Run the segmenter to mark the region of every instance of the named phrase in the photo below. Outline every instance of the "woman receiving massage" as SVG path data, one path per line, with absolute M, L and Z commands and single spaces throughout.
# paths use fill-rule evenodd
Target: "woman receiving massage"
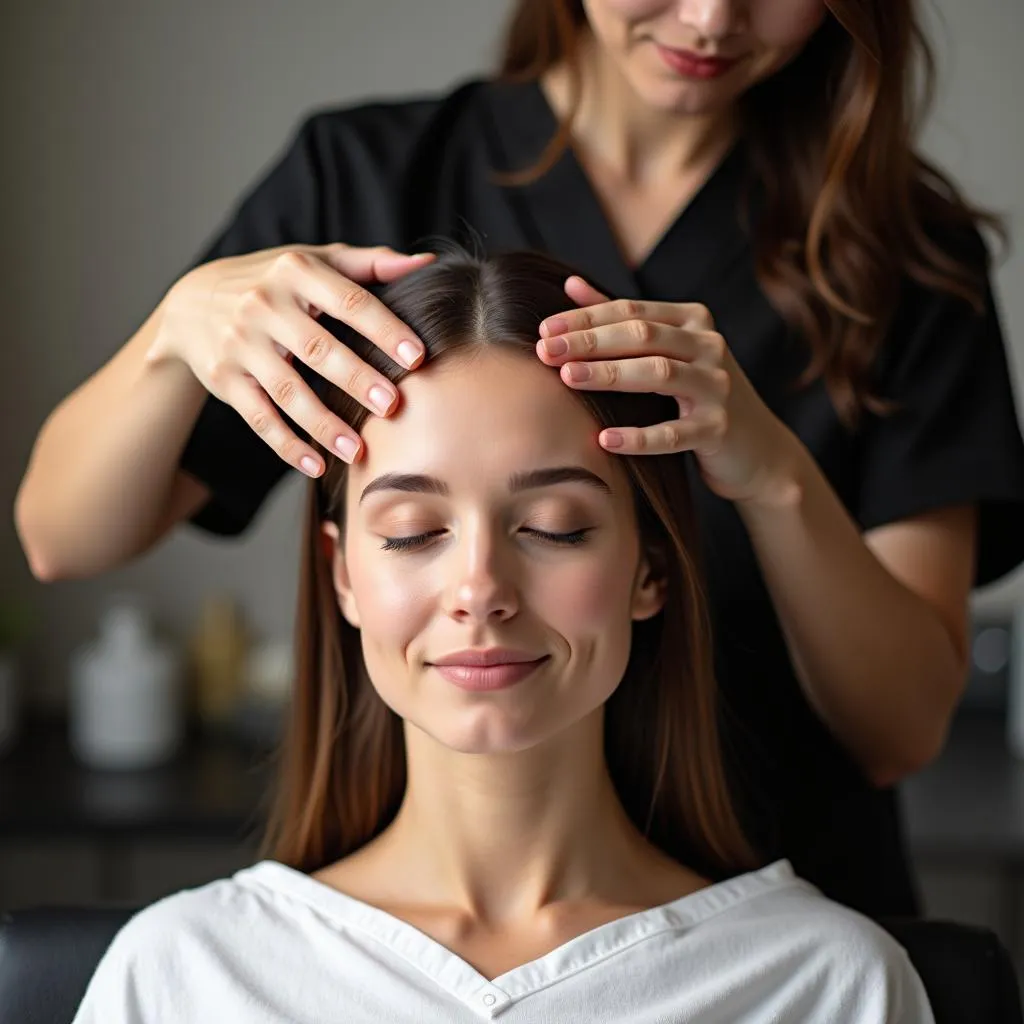
M 159 1021 L 284 1022 L 526 1021 L 931 1022 L 925 991 L 901 946 L 870 919 L 821 895 L 782 859 L 765 864 L 747 842 L 732 806 L 719 735 L 730 708 L 716 689 L 699 543 L 690 495 L 694 454 L 613 456 L 597 440 L 602 429 L 673 419 L 674 399 L 650 394 L 573 390 L 534 351 L 540 322 L 567 307 L 564 283 L 572 268 L 539 253 L 517 252 L 481 259 L 450 245 L 437 261 L 387 286 L 381 299 L 427 346 L 427 363 L 410 375 L 352 328 L 331 323 L 345 343 L 401 387 L 402 407 L 389 418 L 374 417 L 339 388 L 326 393 L 331 410 L 362 433 L 366 456 L 352 465 L 334 458 L 309 488 L 298 615 L 295 689 L 260 861 L 232 876 L 167 897 L 138 913 L 118 934 L 92 978 L 75 1024 L 148 1024 Z

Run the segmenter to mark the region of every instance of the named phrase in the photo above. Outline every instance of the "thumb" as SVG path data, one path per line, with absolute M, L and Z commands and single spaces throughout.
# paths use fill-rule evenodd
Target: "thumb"
M 565 281 L 564 290 L 578 306 L 587 306 L 609 301 L 609 297 L 599 291 L 579 276 L 571 276 Z

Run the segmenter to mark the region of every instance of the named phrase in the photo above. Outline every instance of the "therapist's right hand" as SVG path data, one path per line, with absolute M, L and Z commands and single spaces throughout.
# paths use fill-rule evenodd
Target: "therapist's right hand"
M 396 386 L 347 348 L 315 319 L 323 312 L 353 327 L 400 365 L 412 368 L 422 360 L 425 349 L 418 337 L 362 284 L 390 282 L 430 263 L 435 254 L 409 256 L 384 246 L 364 248 L 336 243 L 324 246 L 292 245 L 212 261 L 187 272 L 168 291 L 158 332 L 146 356 L 147 363 L 181 360 L 209 392 L 237 410 L 251 427 L 284 461 L 314 478 L 323 472 L 322 457 L 283 422 L 279 408 L 321 445 L 352 463 L 362 450 L 359 435 L 323 405 L 292 365 L 295 357 L 379 415 L 387 415 L 397 403 Z

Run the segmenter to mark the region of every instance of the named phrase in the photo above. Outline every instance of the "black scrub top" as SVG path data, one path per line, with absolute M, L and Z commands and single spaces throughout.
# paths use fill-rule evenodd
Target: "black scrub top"
M 589 180 L 570 150 L 536 184 L 507 188 L 491 183 L 491 172 L 531 167 L 558 125 L 539 83 L 512 84 L 473 78 L 442 94 L 320 110 L 305 119 L 270 170 L 249 191 L 196 263 L 290 243 L 380 245 L 415 253 L 436 234 L 481 243 L 486 252 L 535 248 L 561 258 L 611 296 L 703 303 L 762 399 L 808 448 L 851 515 L 864 530 L 943 506 L 977 502 L 981 514 L 975 585 L 1003 576 L 1024 558 L 1024 453 L 998 317 L 989 293 L 986 314 L 977 317 L 964 302 L 905 281 L 901 307 L 879 362 L 879 391 L 903 404 L 903 411 L 887 420 L 868 415 L 855 435 L 843 429 L 821 382 L 794 394 L 787 386 L 806 365 L 807 349 L 769 304 L 755 279 L 750 238 L 741 225 L 737 204 L 748 168 L 743 145 L 735 147 L 638 268 L 627 266 Z M 800 689 L 753 547 L 733 504 L 710 493 L 690 461 L 714 631 L 716 668 L 723 700 L 723 744 L 743 823 L 765 860 L 783 856 L 829 896 L 873 916 L 916 912 L 918 902 L 906 859 L 894 790 L 874 788 L 812 710 Z M 210 396 L 181 457 L 181 467 L 210 487 L 214 496 L 192 521 L 215 534 L 237 534 L 246 528 L 271 489 L 288 468 L 231 407 Z M 983 267 L 987 259 L 981 239 L 974 235 L 960 243 L 962 255 Z M 299 366 L 309 381 L 321 388 L 317 375 Z

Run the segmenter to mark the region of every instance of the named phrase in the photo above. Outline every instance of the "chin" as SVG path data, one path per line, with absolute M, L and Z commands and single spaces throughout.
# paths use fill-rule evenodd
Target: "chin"
M 648 74 L 641 81 L 633 80 L 633 88 L 638 97 L 649 107 L 662 113 L 684 116 L 704 116 L 729 105 L 732 97 L 728 95 L 715 83 L 678 82 L 664 79 L 652 81 Z

